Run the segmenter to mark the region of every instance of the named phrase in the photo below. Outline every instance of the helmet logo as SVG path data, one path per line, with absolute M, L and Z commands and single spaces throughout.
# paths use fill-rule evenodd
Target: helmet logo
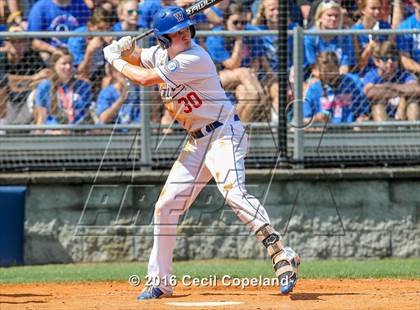
M 174 16 L 177 20 L 179 22 L 180 22 L 184 21 L 184 17 L 183 12 L 176 12 L 175 11 Z

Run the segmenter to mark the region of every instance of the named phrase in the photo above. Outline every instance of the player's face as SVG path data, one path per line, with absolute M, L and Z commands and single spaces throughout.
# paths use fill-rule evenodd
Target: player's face
M 340 10 L 336 8 L 332 8 L 324 11 L 320 18 L 321 26 L 322 29 L 336 29 L 339 27 L 340 19 Z
M 171 45 L 174 49 L 181 50 L 185 50 L 191 47 L 191 33 L 189 27 L 182 29 L 177 32 L 173 34 L 168 34 L 171 39 L 172 44 Z
M 61 81 L 66 82 L 70 80 L 72 76 L 73 72 L 72 67 L 73 66 L 72 57 L 69 55 L 64 55 L 58 59 L 54 66 L 54 69 L 58 76 Z
M 382 6 L 380 0 L 367 0 L 365 9 L 362 11 L 364 15 L 365 16 L 369 18 L 370 17 L 376 20 L 378 20 L 380 16 Z

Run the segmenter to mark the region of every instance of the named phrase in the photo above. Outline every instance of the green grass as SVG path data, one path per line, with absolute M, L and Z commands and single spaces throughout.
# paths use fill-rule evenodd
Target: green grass
M 134 274 L 139 275 L 143 283 L 147 268 L 146 263 L 86 263 L 84 264 L 75 264 L 28 266 L 0 268 L 0 283 L 22 283 L 45 282 L 88 281 L 127 281 L 128 277 Z M 339 260 L 305 261 L 300 268 L 300 278 L 314 279 L 319 278 L 337 278 L 341 279 L 364 278 L 391 278 L 420 279 L 420 259 L 384 259 L 382 260 Z M 189 275 L 193 277 L 208 277 L 215 274 L 219 280 L 224 275 L 229 275 L 233 277 L 257 277 L 261 275 L 270 278 L 274 276 L 269 260 L 209 260 L 205 261 L 190 261 L 176 262 L 174 266 L 174 273 L 180 278 L 184 275 Z

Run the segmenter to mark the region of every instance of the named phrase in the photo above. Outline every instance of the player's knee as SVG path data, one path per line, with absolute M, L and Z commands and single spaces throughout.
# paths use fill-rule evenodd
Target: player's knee
M 160 217 L 169 217 L 167 216 L 173 217 L 173 216 L 177 217 L 181 215 L 186 211 L 187 207 L 187 201 L 183 199 L 170 199 L 166 196 L 165 199 L 160 199 L 156 202 L 155 207 L 155 216 Z
M 232 183 L 226 183 L 221 186 L 221 191 L 225 198 L 227 203 L 230 205 L 235 204 L 240 204 L 241 200 L 243 200 L 246 196 L 247 198 L 247 193 L 245 189 L 241 190 L 237 187 L 232 185 Z

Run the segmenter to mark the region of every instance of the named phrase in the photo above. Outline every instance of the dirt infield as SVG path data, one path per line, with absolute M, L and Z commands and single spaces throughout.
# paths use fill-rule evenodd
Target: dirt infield
M 136 302 L 136 296 L 142 287 L 131 287 L 128 283 L 114 282 L 95 282 L 56 284 L 26 284 L 0 285 L 0 309 L 75 309 L 79 310 L 98 309 L 104 310 L 111 309 L 239 309 L 384 309 L 420 309 L 420 280 L 368 280 L 300 280 L 294 292 L 288 296 L 280 296 L 276 287 L 251 287 L 244 289 L 224 286 L 218 283 L 213 288 L 199 287 L 189 288 L 179 285 L 175 288 L 174 297 L 144 302 Z

